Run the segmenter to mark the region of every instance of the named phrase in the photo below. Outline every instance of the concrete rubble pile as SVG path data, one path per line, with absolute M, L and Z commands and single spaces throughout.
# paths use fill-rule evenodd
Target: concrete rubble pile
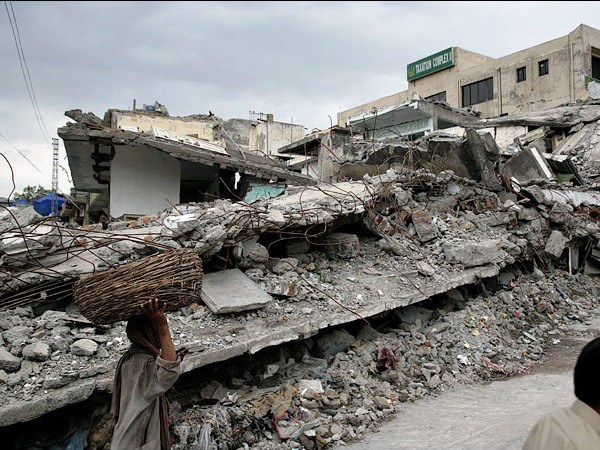
M 572 337 L 571 326 L 596 315 L 597 301 L 590 303 L 590 297 L 597 298 L 598 284 L 585 275 L 576 281 L 563 272 L 549 277 L 538 271 L 531 275 L 506 271 L 502 277 L 509 282 L 496 292 L 484 292 L 470 299 L 467 289 L 454 289 L 435 304 L 427 307 L 409 306 L 389 316 L 375 328 L 369 325 L 334 331 L 306 341 L 303 346 L 286 348 L 263 363 L 265 373 L 255 377 L 234 370 L 206 384 L 206 393 L 219 402 L 214 406 L 189 405 L 176 422 L 177 449 L 198 448 L 202 423 L 214 427 L 215 440 L 228 448 L 292 449 L 318 449 L 353 441 L 376 429 L 385 417 L 402 410 L 402 404 L 462 384 L 527 373 L 531 364 L 542 357 L 545 347 L 558 344 L 561 339 Z
M 71 226 L 38 216 L 29 208 L 0 210 L 0 427 L 10 431 L 86 402 L 100 401 L 86 421 L 70 409 L 77 430 L 92 448 L 105 448 L 112 426 L 106 412 L 115 364 L 128 345 L 123 322 L 95 327 L 68 302 L 73 282 L 92 273 L 125 264 L 155 252 L 178 248 L 194 248 L 204 260 L 207 275 L 222 283 L 229 269 L 248 279 L 272 298 L 250 308 L 228 305 L 196 304 L 168 315 L 176 346 L 185 345 L 191 350 L 183 364 L 184 375 L 192 377 L 228 361 L 256 361 L 257 369 L 204 380 L 196 395 L 174 389 L 183 410 L 175 413 L 178 448 L 199 448 L 206 439 L 228 444 L 218 448 L 321 448 L 359 437 L 402 404 L 457 383 L 522 373 L 574 324 L 594 313 L 597 282 L 583 273 L 586 260 L 600 236 L 593 202 L 574 196 L 572 183 L 562 184 L 554 180 L 518 182 L 502 176 L 502 149 L 489 134 L 468 129 L 462 137 L 436 133 L 422 140 L 418 156 L 407 166 L 404 149 L 388 160 L 381 175 L 364 174 L 358 180 L 289 188 L 279 197 L 247 203 L 224 200 L 175 206 L 158 214 L 101 226 Z M 595 196 L 592 184 L 578 188 L 577 193 Z M 599 115 L 572 124 L 595 125 Z M 591 145 L 572 146 L 570 152 L 590 151 Z M 586 182 L 594 176 L 581 170 Z M 577 132 L 564 135 L 567 143 Z

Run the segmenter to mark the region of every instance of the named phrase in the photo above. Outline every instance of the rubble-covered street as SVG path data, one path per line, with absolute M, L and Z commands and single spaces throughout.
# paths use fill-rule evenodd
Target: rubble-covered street
M 107 413 L 116 361 L 129 345 L 123 323 L 96 325 L 82 315 L 73 300 L 73 284 L 95 273 L 121 267 L 157 253 L 191 248 L 203 259 L 203 300 L 168 314 L 176 346 L 186 345 L 190 351 L 183 363 L 183 374 L 169 395 L 176 449 L 326 449 L 361 438 L 406 404 L 453 386 L 523 374 L 568 335 L 569 326 L 597 316 L 596 244 L 600 235 L 596 186 L 595 133 L 580 133 L 600 120 L 600 105 L 590 103 L 551 111 L 545 116 L 487 119 L 461 130 L 432 132 L 417 142 L 393 140 L 371 144 L 366 140 L 346 141 L 331 149 L 329 165 L 336 182 L 287 186 L 279 195 L 247 201 L 223 198 L 204 202 L 187 202 L 136 219 L 81 225 L 41 217 L 30 207 L 11 207 L 0 210 L 0 434 L 16 448 L 44 448 L 79 441 L 91 449 L 108 449 L 113 423 Z M 80 136 L 97 135 L 118 139 L 118 132 L 102 130 L 102 123 L 81 121 L 74 125 Z M 538 151 L 540 144 L 549 145 L 554 134 L 561 133 L 561 146 Z M 522 128 L 530 122 L 542 127 L 533 135 Z M 565 156 L 553 164 L 551 154 Z M 514 157 L 532 159 L 509 163 Z

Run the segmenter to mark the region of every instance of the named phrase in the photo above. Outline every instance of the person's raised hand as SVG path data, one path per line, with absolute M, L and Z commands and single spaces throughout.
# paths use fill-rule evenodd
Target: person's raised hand
M 166 317 L 164 312 L 166 307 L 166 302 L 161 302 L 158 298 L 154 298 L 149 300 L 145 303 L 140 306 L 144 315 L 146 315 L 154 324 L 159 325 L 167 322 Z

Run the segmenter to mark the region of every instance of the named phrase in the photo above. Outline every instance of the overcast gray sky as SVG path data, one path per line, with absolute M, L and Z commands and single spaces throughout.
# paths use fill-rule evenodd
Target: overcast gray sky
M 160 101 L 172 116 L 212 112 L 223 118 L 249 118 L 249 110 L 274 114 L 275 120 L 302 124 L 309 130 L 329 127 L 330 117 L 335 124 L 337 112 L 406 89 L 406 64 L 454 45 L 496 58 L 567 34 L 582 23 L 600 29 L 600 2 L 197 2 L 32 2 L 12 1 L 27 64 L 42 117 L 51 137 L 57 137 L 56 129 L 68 121 L 63 111 L 78 108 L 102 117 L 107 108 L 130 108 L 134 97 L 139 104 Z M 22 74 L 6 8 L 12 6 L 3 1 L 0 11 L 0 132 L 12 145 L 0 136 L 0 151 L 12 164 L 17 191 L 30 184 L 51 188 L 52 148 L 40 131 Z M 7 196 L 12 188 L 9 166 L 0 156 L 0 196 Z M 67 194 L 71 186 L 65 173 L 70 172 L 61 141 L 60 189 Z M 18 153 L 15 147 L 31 160 L 37 169 Z

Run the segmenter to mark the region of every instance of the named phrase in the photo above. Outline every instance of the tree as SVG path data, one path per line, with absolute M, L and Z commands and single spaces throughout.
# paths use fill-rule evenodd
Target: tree
M 15 193 L 13 197 L 16 200 L 24 200 L 30 202 L 51 192 L 45 188 L 40 185 L 36 186 L 31 186 L 27 185 L 21 193 Z

